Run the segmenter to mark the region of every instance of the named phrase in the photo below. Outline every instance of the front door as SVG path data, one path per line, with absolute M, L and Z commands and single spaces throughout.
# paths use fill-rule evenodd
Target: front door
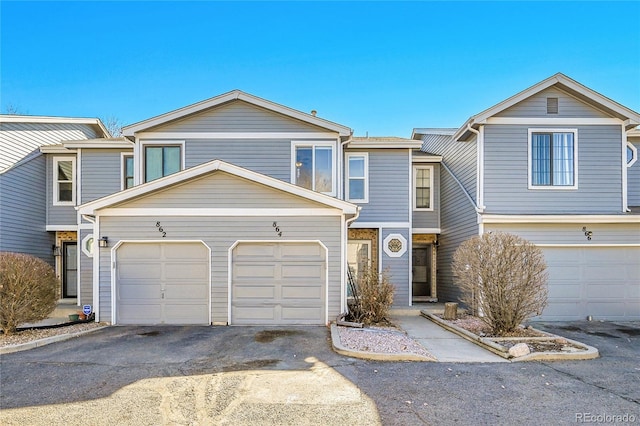
M 432 274 L 431 267 L 432 263 L 431 259 L 432 253 L 432 245 L 413 247 L 412 254 L 413 259 L 412 278 L 412 298 L 414 302 L 427 301 L 433 297 L 431 293 L 431 278 Z
M 77 242 L 63 242 L 63 272 L 62 276 L 63 292 L 63 298 L 77 298 Z

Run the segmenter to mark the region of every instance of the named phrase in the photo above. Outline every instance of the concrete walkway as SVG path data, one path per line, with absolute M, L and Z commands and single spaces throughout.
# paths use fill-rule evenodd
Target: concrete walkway
M 404 312 L 392 312 L 390 316 L 392 322 L 406 332 L 409 336 L 417 341 L 434 356 L 436 357 L 438 362 L 471 363 L 482 363 L 509 362 L 509 361 L 451 332 L 444 329 L 428 319 L 420 315 L 418 311 L 406 311 Z

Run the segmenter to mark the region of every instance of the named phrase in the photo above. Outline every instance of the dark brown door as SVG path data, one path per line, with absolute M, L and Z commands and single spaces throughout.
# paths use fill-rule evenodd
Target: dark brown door
M 412 253 L 413 260 L 412 275 L 412 294 L 414 301 L 418 301 L 422 298 L 431 297 L 431 260 L 432 246 L 416 247 L 414 246 Z
M 77 298 L 77 242 L 63 242 L 63 274 L 62 278 L 63 290 L 63 298 Z

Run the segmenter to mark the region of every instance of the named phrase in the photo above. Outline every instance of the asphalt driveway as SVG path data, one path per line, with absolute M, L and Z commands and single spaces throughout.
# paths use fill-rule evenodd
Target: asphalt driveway
M 258 327 L 112 327 L 74 339 L 23 352 L 3 355 L 0 360 L 0 424 L 56 425 L 82 422 L 95 425 L 222 424 L 399 424 L 568 424 L 597 422 L 613 424 L 640 423 L 640 323 L 538 323 L 536 326 L 594 346 L 600 350 L 601 358 L 587 361 L 472 364 L 365 361 L 341 356 L 331 350 L 328 330 L 323 327 L 272 328 Z

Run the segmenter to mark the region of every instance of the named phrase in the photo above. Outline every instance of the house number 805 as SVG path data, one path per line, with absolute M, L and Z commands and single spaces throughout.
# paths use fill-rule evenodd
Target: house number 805
M 162 238 L 164 238 L 166 237 L 166 233 L 161 225 L 160 221 L 156 222 L 156 227 L 157 227 L 159 232 L 162 234 Z

